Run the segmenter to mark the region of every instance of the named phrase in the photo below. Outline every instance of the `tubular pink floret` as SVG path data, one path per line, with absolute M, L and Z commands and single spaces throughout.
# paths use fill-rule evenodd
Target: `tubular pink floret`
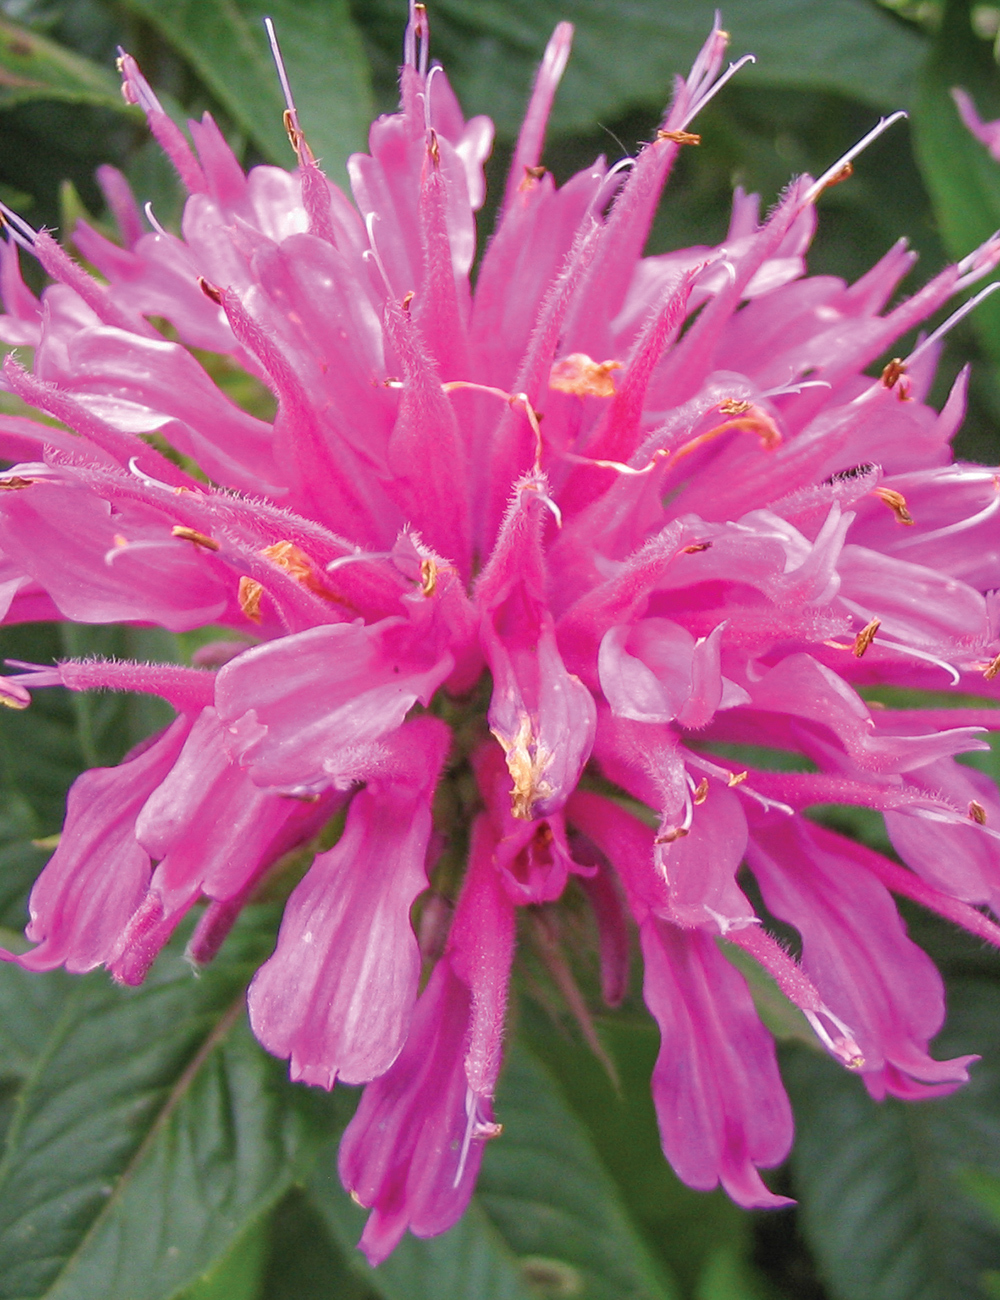
M 20 691 L 59 685 L 75 691 L 102 690 L 140 692 L 160 696 L 181 711 L 195 711 L 212 704 L 214 692 L 214 674 L 208 671 L 171 664 L 145 664 L 128 661 L 94 660 L 64 661 L 51 668 L 12 661 L 6 662 L 24 670 L 19 678 L 10 679 Z
M 536 75 L 531 97 L 518 138 L 510 168 L 504 203 L 508 206 L 529 172 L 538 167 L 541 158 L 546 129 L 554 98 L 570 56 L 574 31 L 572 23 L 562 22 L 556 26 L 547 45 L 543 58 Z
M 726 934 L 726 939 L 745 950 L 766 970 L 771 974 L 781 991 L 801 1010 L 824 1045 L 843 1064 L 854 1069 L 864 1066 L 864 1058 L 850 1030 L 824 1003 L 818 991 L 802 969 L 770 934 L 757 924 L 741 929 L 730 929 Z M 827 1023 L 833 1028 L 833 1034 L 827 1027 Z
M 201 167 L 183 134 L 165 111 L 141 72 L 134 58 L 119 47 L 118 67 L 122 77 L 122 92 L 126 102 L 139 105 L 144 111 L 151 132 L 173 164 L 183 184 L 191 194 L 207 192 L 208 186 Z

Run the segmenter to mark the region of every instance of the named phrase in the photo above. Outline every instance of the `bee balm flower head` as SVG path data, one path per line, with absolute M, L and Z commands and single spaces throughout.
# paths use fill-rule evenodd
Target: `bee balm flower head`
M 558 26 L 537 77 L 494 234 L 470 282 L 491 124 L 464 118 L 442 70 L 429 66 L 427 14 L 413 6 L 398 111 L 373 123 L 369 153 L 350 160 L 351 201 L 319 170 L 290 101 L 286 118 L 299 167 L 241 169 L 210 117 L 190 124 L 192 147 L 124 54 L 125 97 L 141 105 L 189 192 L 179 236 L 145 225 L 120 175 L 100 173 L 122 242 L 80 223 L 73 240 L 102 278 L 92 278 L 47 235 L 9 216 L 0 337 L 35 350 L 31 370 L 8 356 L 4 384 L 59 425 L 0 416 L 0 451 L 16 464 L 0 477 L 1 598 L 8 622 L 43 617 L 227 629 L 191 666 L 92 662 L 13 666 L 2 701 L 25 708 L 34 688 L 147 690 L 171 702 L 177 720 L 115 768 L 86 772 L 72 789 L 62 841 L 32 891 L 25 968 L 108 969 L 137 983 L 184 915 L 198 908 L 189 954 L 208 962 L 266 873 L 340 814 L 344 830 L 292 890 L 274 951 L 249 987 L 250 1020 L 260 1041 L 310 1084 L 368 1083 L 340 1153 L 343 1181 L 373 1211 L 361 1245 L 378 1262 L 408 1228 L 427 1236 L 451 1225 L 467 1203 L 486 1141 L 501 1131 L 493 1108 L 519 914 L 581 890 L 594 910 L 607 1000 L 626 994 L 629 915 L 640 933 L 646 999 L 663 1039 L 652 1082 L 666 1156 L 692 1187 L 723 1186 L 743 1206 L 782 1205 L 757 1172 L 785 1158 L 793 1132 L 771 1042 L 731 954 L 758 961 L 812 1025 L 818 1042 L 878 1095 L 933 1096 L 963 1082 L 970 1057 L 938 1062 L 927 1051 L 944 1015 L 940 976 L 900 922 L 891 894 L 908 896 L 994 942 L 1000 934 L 981 909 L 1000 907 L 1000 798 L 954 755 L 981 747 L 995 710 L 873 709 L 864 692 L 877 683 L 999 695 L 998 472 L 952 462 L 948 443 L 963 414 L 964 372 L 940 413 L 926 404 L 940 332 L 871 376 L 872 363 L 1000 259 L 995 239 L 890 307 L 913 256 L 898 243 L 855 285 L 804 274 L 819 197 L 846 168 L 795 180 L 763 222 L 756 198 L 737 191 L 724 245 L 643 256 L 654 208 L 698 111 L 724 82 L 725 33 L 713 31 L 652 140 L 627 167 L 598 161 L 559 188 L 540 160 L 547 115 L 570 49 L 571 28 Z M 902 865 L 817 824 L 805 810 L 835 801 L 881 811 Z M 234 405 L 198 362 L 202 350 L 221 354 L 272 390 L 277 414 L 265 421 Z M 808 770 L 770 771 L 727 758 L 747 744 L 796 754 Z M 53 280 L 38 302 L 19 279 L 18 246 L 36 255 Z M 770 936 L 774 918 L 801 936 L 800 960 Z

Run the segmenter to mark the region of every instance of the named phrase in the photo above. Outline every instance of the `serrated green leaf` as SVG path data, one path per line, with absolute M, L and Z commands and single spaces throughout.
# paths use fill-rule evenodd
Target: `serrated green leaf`
M 685 74 L 710 30 L 712 9 L 674 0 L 554 0 L 485 0 L 472 6 L 465 0 L 437 0 L 430 12 L 433 53 L 441 60 L 467 112 L 489 112 L 508 136 L 517 130 L 535 66 L 557 21 L 573 21 L 576 31 L 573 55 L 558 94 L 553 116 L 554 131 L 582 131 L 638 105 L 663 104 L 670 98 L 675 74 Z M 740 74 L 745 83 L 836 91 L 881 108 L 906 106 L 926 46 L 922 37 L 863 0 L 732 0 L 720 8 L 735 54 L 754 52 L 758 64 Z M 398 48 L 398 6 L 391 0 L 355 4 L 355 13 L 385 49 Z
M 913 1103 L 870 1101 L 860 1082 L 826 1058 L 796 1048 L 787 1054 L 785 1076 L 796 1113 L 797 1140 L 792 1159 L 796 1191 L 801 1197 L 800 1220 L 834 1300 L 946 1300 L 978 1294 L 981 1275 L 1000 1260 L 1000 1228 L 963 1193 L 959 1176 L 971 1168 L 1000 1176 L 1000 1017 L 995 980 L 967 980 L 952 984 L 947 1030 L 934 1047 L 937 1056 L 980 1050 L 984 1059 L 971 1068 L 971 1083 L 950 1097 Z
M 113 72 L 51 40 L 0 17 L 0 109 L 37 99 L 51 99 L 96 105 L 124 112 L 135 113 L 122 100 L 118 81 Z
M 464 1218 L 449 1232 L 426 1242 L 407 1236 L 389 1259 L 371 1271 L 355 1253 L 352 1262 L 375 1292 L 386 1300 L 434 1300 L 443 1295 L 461 1295 L 462 1300 L 527 1300 L 527 1296 L 570 1296 L 588 1300 L 671 1300 L 679 1294 L 666 1272 L 654 1259 L 625 1210 L 620 1193 L 596 1153 L 586 1128 L 567 1104 L 557 1083 L 537 1058 L 523 1045 L 513 1046 L 498 1089 L 497 1112 L 504 1124 L 503 1135 L 487 1148 L 476 1192 Z M 352 1250 L 361 1233 L 367 1212 L 355 1206 L 339 1186 L 334 1168 L 316 1170 L 309 1191 L 343 1250 Z
M 163 956 L 144 986 L 129 991 L 114 987 L 103 973 L 64 981 L 70 992 L 45 1009 L 46 1033 L 17 1101 L 0 1172 L 0 1296 L 14 1300 L 156 1300 L 177 1294 L 206 1273 L 308 1167 L 327 1130 L 312 1098 L 286 1082 L 284 1066 L 268 1057 L 250 1037 L 243 1010 L 245 984 L 273 940 L 274 915 L 255 908 L 212 966 L 197 980 L 177 950 Z M 11 977 L 10 967 L 0 966 L 0 985 Z M 30 1020 L 31 1005 L 20 1014 Z
M 372 111 L 367 64 L 345 0 L 201 0 L 126 0 L 126 7 L 148 20 L 192 65 L 214 95 L 269 159 L 287 166 L 295 162 L 282 123 L 284 104 L 263 25 L 263 16 L 269 15 L 274 21 L 303 129 L 313 150 L 336 181 L 349 153 L 363 146 Z

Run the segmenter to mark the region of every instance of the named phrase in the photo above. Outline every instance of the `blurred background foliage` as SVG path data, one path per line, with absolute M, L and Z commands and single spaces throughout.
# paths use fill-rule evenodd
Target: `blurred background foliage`
M 540 1300 L 949 1300 L 1000 1295 L 1000 963 L 976 944 L 913 910 L 907 922 L 949 980 L 949 1020 L 937 1053 L 982 1052 L 970 1086 L 951 1098 L 908 1106 L 871 1103 L 860 1084 L 815 1050 L 801 1019 L 763 979 L 754 990 L 778 1037 L 799 1131 L 795 1154 L 770 1182 L 799 1199 L 798 1209 L 758 1216 L 680 1186 L 661 1157 L 647 1084 L 658 1041 L 636 987 L 620 1013 L 581 1027 L 557 991 L 556 929 L 591 1007 L 598 1006 L 591 935 L 572 899 L 562 913 L 526 918 L 510 1055 L 498 1104 L 506 1135 L 489 1148 L 471 1212 L 452 1232 L 430 1243 L 409 1240 L 375 1273 L 353 1249 L 364 1215 L 338 1187 L 335 1142 L 355 1103 L 350 1089 L 329 1096 L 292 1085 L 247 1034 L 241 1005 L 249 972 L 274 940 L 274 906 L 252 907 L 212 968 L 194 982 L 175 945 L 140 990 L 113 989 L 104 974 L 30 976 L 0 965 L 0 1300 Z M 852 180 L 824 193 L 810 270 L 855 279 L 902 234 L 922 255 L 907 292 L 1000 227 L 1000 168 L 960 125 L 948 91 L 965 85 L 987 119 L 1000 116 L 1000 6 L 953 0 L 731 0 L 722 11 L 734 51 L 758 57 L 697 121 L 703 145 L 684 151 L 651 237 L 650 252 L 723 239 L 734 185 L 760 193 L 767 209 L 794 173 L 823 171 L 885 112 L 902 107 L 911 115 L 861 157 Z M 128 48 L 178 119 L 210 109 L 245 163 L 293 164 L 260 18 L 274 17 L 308 139 L 335 181 L 375 112 L 392 110 L 405 10 L 397 0 L 0 0 L 0 197 L 31 222 L 70 234 L 81 212 L 104 217 L 92 173 L 102 161 L 121 167 L 164 224 L 177 224 L 183 199 L 136 111 L 123 104 L 113 66 L 117 46 Z M 685 71 L 711 24 L 711 6 L 684 0 L 431 0 L 432 45 L 470 114 L 491 113 L 499 134 L 488 177 L 497 193 L 538 58 L 556 21 L 576 23 L 576 46 L 554 113 L 546 160 L 560 180 L 604 152 L 613 162 L 652 135 L 675 73 Z M 83 767 L 114 762 L 163 721 L 143 698 L 74 696 L 45 691 L 27 713 L 0 717 L 0 942 L 16 945 L 28 889 L 59 830 L 66 788 Z M 974 360 L 973 394 L 958 453 L 995 464 L 1000 457 L 1000 294 L 949 336 L 935 397 L 939 402 L 961 363 Z M 38 661 L 90 652 L 170 660 L 191 648 L 153 629 L 22 627 L 0 635 L 3 655 Z M 842 808 L 816 814 L 888 851 L 880 817 Z

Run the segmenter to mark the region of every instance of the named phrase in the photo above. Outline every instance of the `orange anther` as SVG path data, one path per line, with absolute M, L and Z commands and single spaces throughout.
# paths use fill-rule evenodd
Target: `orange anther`
M 220 544 L 214 539 L 196 530 L 183 526 L 178 525 L 171 528 L 172 536 L 189 541 L 201 548 L 215 552 L 220 551 Z
M 853 646 L 853 654 L 858 658 L 862 657 L 873 641 L 880 626 L 879 618 L 873 618 L 856 636 Z

